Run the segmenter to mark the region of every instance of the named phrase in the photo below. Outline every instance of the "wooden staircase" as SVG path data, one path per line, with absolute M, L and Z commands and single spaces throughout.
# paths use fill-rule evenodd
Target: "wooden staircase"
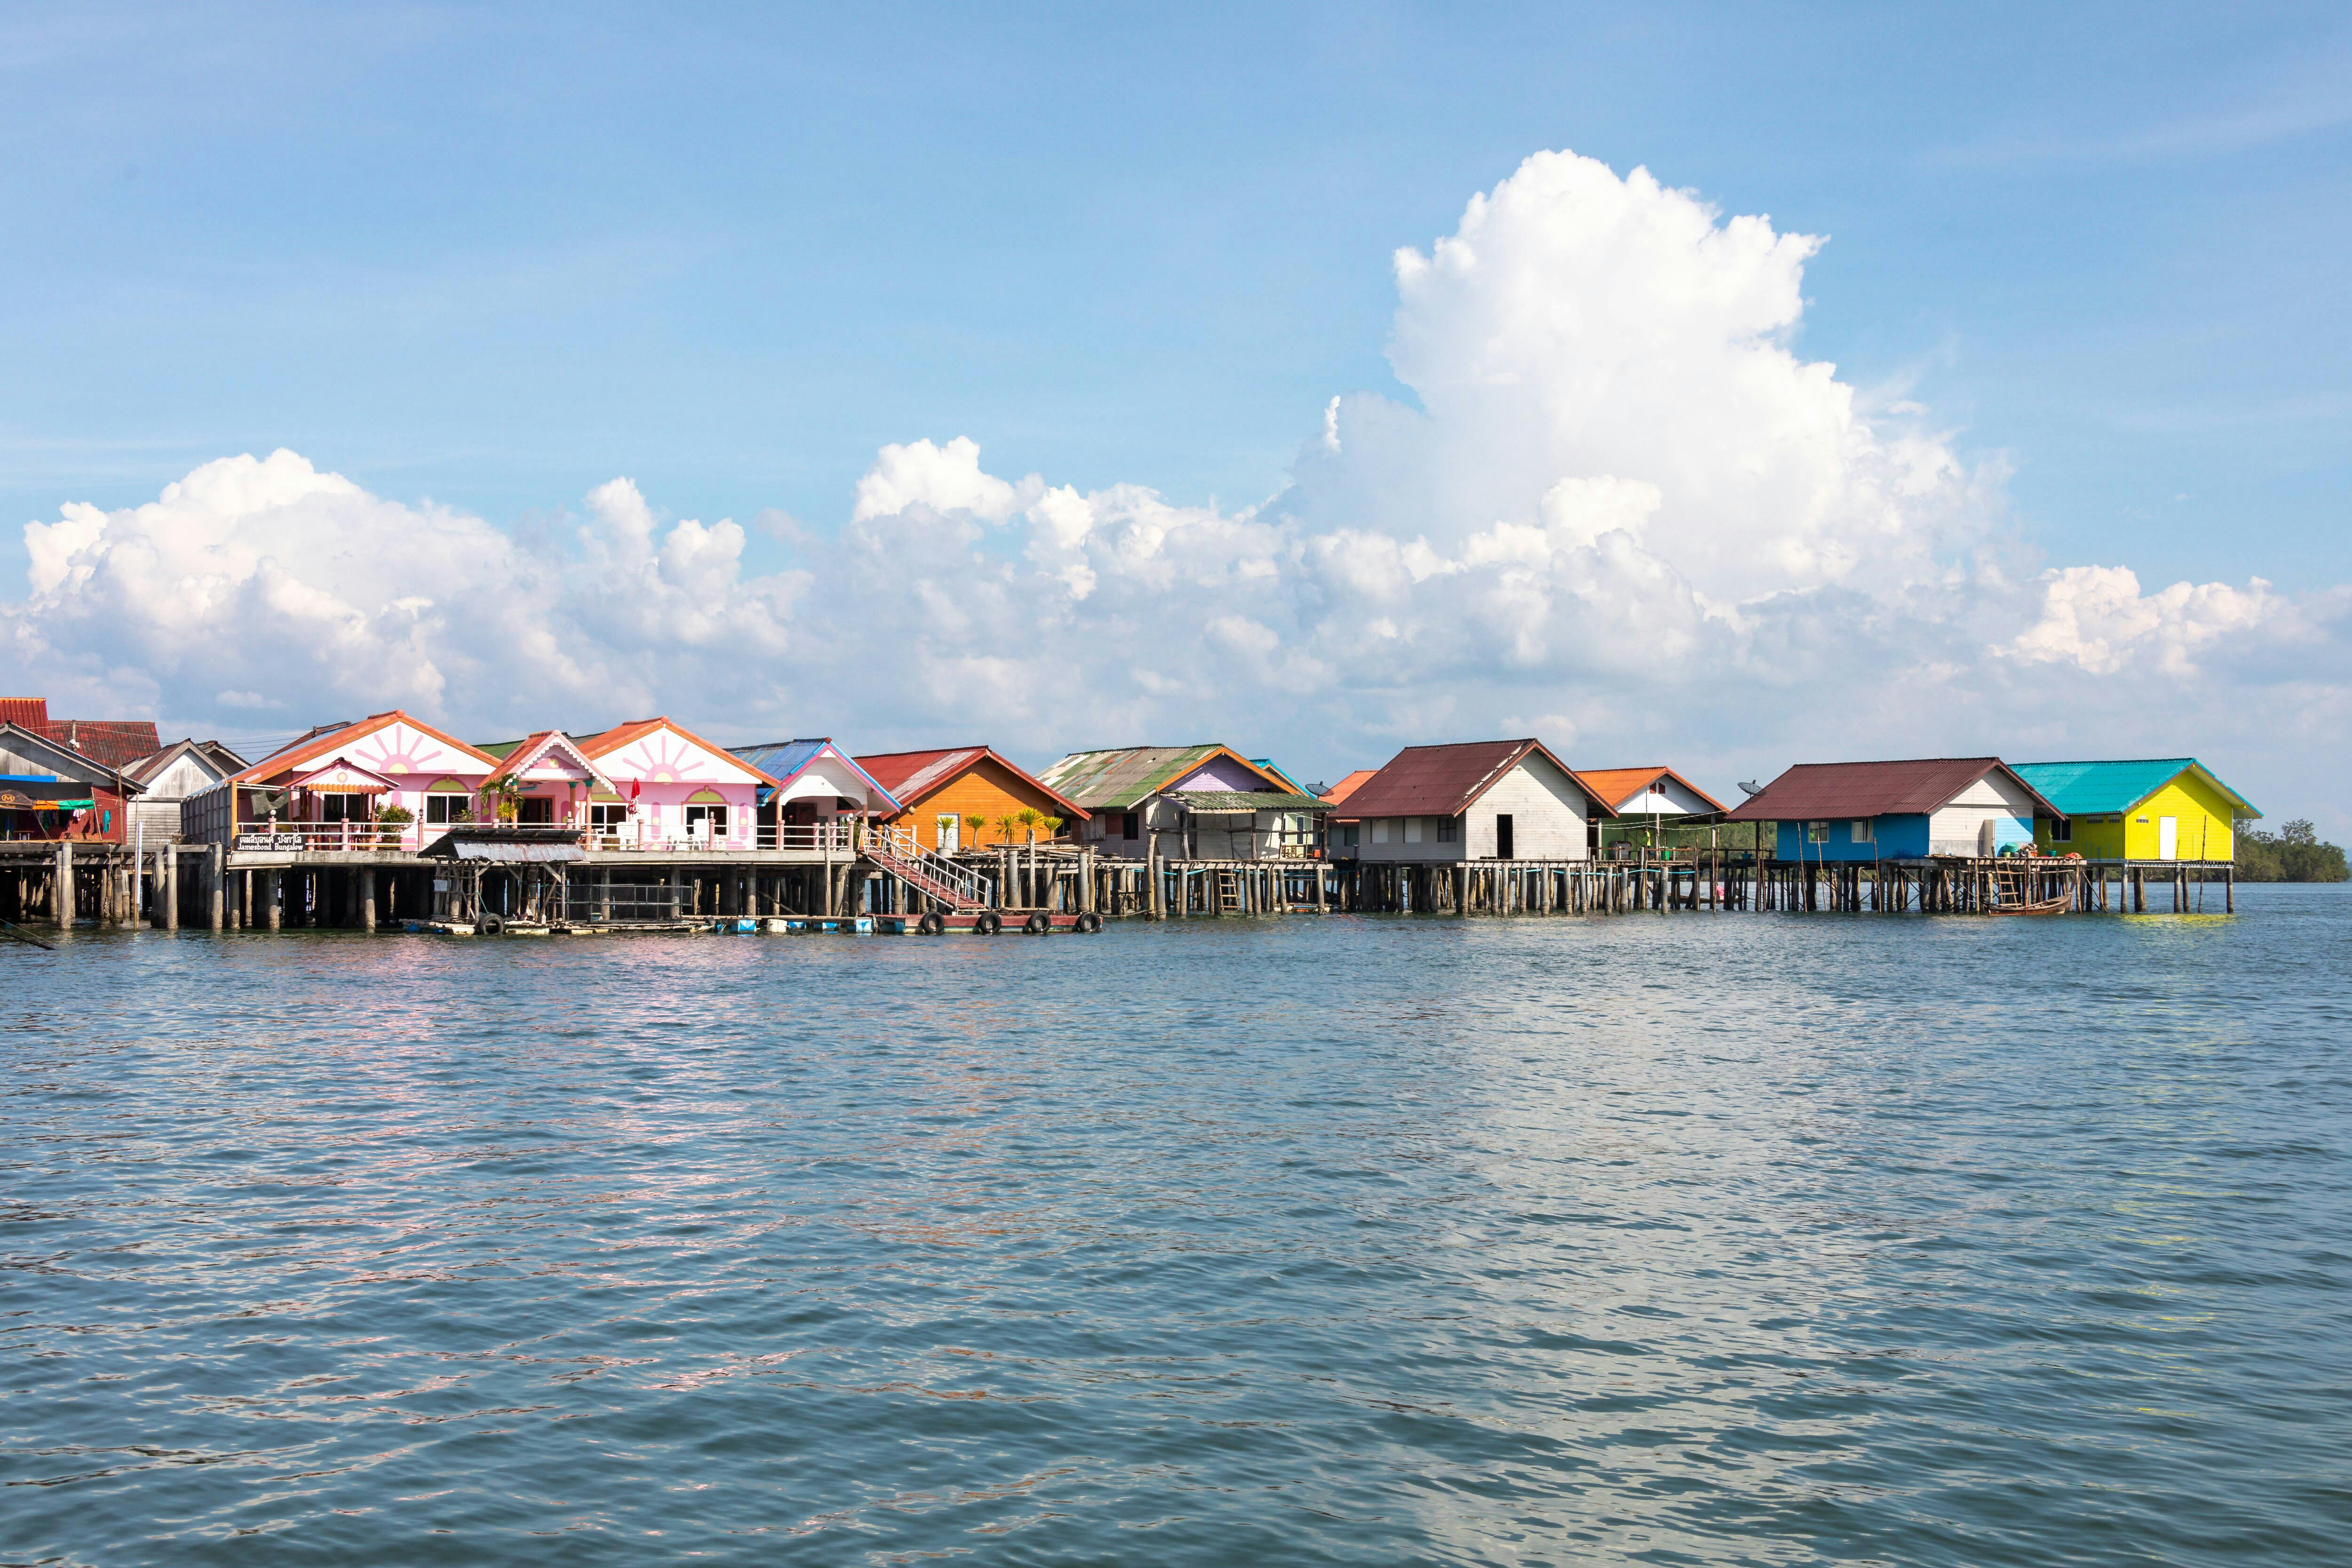
M 945 905 L 951 914 L 970 914 L 989 907 L 985 885 L 977 875 L 950 859 L 924 848 L 910 829 L 894 826 L 877 831 L 864 846 L 865 856 L 882 870 L 898 878 L 913 890 Z

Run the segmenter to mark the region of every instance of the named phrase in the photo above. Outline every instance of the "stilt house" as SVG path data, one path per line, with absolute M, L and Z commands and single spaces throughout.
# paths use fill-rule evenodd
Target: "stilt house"
M 762 795 L 759 818 L 761 834 L 780 835 L 772 841 L 802 848 L 819 829 L 833 827 L 846 832 L 846 824 L 856 821 L 882 821 L 898 814 L 901 805 L 892 794 L 829 738 L 814 737 L 736 747 L 733 753 L 775 781 Z
M 361 719 L 320 726 L 235 775 L 224 784 L 189 797 L 183 807 L 185 837 L 233 842 L 255 832 L 300 840 L 304 848 L 416 848 L 425 835 L 474 818 L 477 795 L 500 759 L 396 709 Z M 389 806 L 408 813 L 405 823 L 378 821 Z
M 113 768 L 47 734 L 14 722 L 0 722 L 0 834 L 13 840 L 127 841 L 130 805 L 143 788 Z
M 2061 814 L 2013 769 L 1994 757 L 1795 765 L 1727 815 L 1727 821 L 1776 824 L 1776 855 L 1790 862 L 1860 862 L 1939 857 L 1985 858 L 2034 840 L 2036 818 Z
M 2195 758 L 2055 762 L 2017 765 L 2015 771 L 2052 803 L 2059 816 L 2037 819 L 2037 841 L 2053 852 L 2074 852 L 2094 860 L 2176 860 L 2224 862 L 2234 860 L 2234 821 L 2261 818 L 2263 813 Z
M 1261 767 L 1221 744 L 1185 747 L 1140 747 L 1071 753 L 1044 771 L 1041 781 L 1089 814 L 1080 843 L 1106 856 L 1142 859 L 1153 854 L 1195 860 L 1305 859 L 1316 849 L 1324 801 L 1303 792 L 1270 767 Z
M 183 805 L 188 799 L 222 784 L 247 766 L 242 758 L 216 741 L 184 738 L 124 768 L 124 776 L 141 784 L 145 791 L 131 807 L 133 834 L 152 846 L 178 841 L 184 835 Z
M 923 848 L 945 854 L 1026 841 L 1027 830 L 1003 825 L 1024 810 L 1061 819 L 1064 830 L 1082 838 L 1091 814 L 1084 808 L 985 746 L 858 757 L 856 765 L 898 801 L 902 810 L 890 821 L 909 830 Z
M 1591 855 L 1589 824 L 1616 813 L 1591 786 L 1535 738 L 1407 747 L 1352 792 L 1334 817 L 1334 852 L 1366 862 L 1443 862 L 1484 860 L 1582 861 Z
M 596 734 L 571 737 L 582 755 L 610 780 L 611 800 L 591 799 L 591 807 L 604 806 L 606 827 L 591 823 L 602 836 L 621 838 L 627 848 L 747 850 L 757 847 L 761 796 L 778 790 L 780 780 L 749 758 L 700 737 L 665 716 L 626 723 Z

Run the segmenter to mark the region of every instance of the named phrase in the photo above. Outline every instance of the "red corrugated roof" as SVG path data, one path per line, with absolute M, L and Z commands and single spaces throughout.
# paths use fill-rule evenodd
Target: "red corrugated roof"
M 1365 768 L 1350 772 L 1337 784 L 1327 789 L 1320 798 L 1335 806 L 1345 802 L 1368 781 L 1377 775 L 1378 769 Z
M 1616 816 L 1615 809 L 1537 739 L 1521 739 L 1407 747 L 1348 798 L 1344 818 L 1358 820 L 1390 817 L 1459 815 L 1524 758 L 1539 753 L 1576 784 L 1604 815 Z
M 1727 821 L 1801 821 L 1933 813 L 1989 772 L 2003 771 L 2053 816 L 2061 814 L 1996 757 L 1795 765 L 1727 815 Z
M 482 763 L 486 772 L 502 760 L 396 708 L 359 720 L 319 727 L 258 761 L 236 776 L 237 784 L 261 784 L 293 768 L 323 756 L 338 747 L 394 723 L 404 724 L 460 751 L 471 754 Z
M 910 809 L 919 800 L 986 760 L 992 760 L 1067 812 L 1073 822 L 1089 819 L 1087 810 L 985 746 L 856 757 L 855 762 L 903 806 Z
M 45 734 L 110 768 L 119 769 L 162 750 L 160 737 L 153 721 L 50 720 L 45 725 Z

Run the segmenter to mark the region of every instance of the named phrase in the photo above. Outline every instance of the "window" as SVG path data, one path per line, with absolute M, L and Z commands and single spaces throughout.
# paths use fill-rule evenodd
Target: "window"
M 1453 842 L 1458 839 L 1460 822 L 1457 817 L 1442 817 L 1435 820 L 1437 824 L 1436 840 L 1441 842 Z
M 427 825 L 458 823 L 471 821 L 470 798 L 462 794 L 436 793 L 426 796 L 425 803 L 425 820 Z
M 1402 818 L 1403 825 L 1402 841 L 1408 843 L 1416 843 L 1423 841 L 1423 819 L 1416 817 Z
M 722 805 L 689 805 L 685 808 L 687 837 L 694 841 L 723 839 L 727 836 L 728 808 Z
M 2070 819 L 2058 818 L 2052 820 L 2049 837 L 2053 843 L 2072 842 L 2072 826 Z
M 1126 841 L 1134 841 L 1139 838 L 1139 812 L 1126 812 L 1121 819 L 1121 838 Z
M 1857 844 L 1874 844 L 1874 831 L 1873 819 L 1854 819 L 1850 825 L 1851 841 Z
M 1829 822 L 1823 821 L 1809 821 L 1805 824 L 1807 842 L 1814 844 L 1826 844 L 1829 837 Z
M 1371 822 L 1371 841 L 1375 844 L 1384 844 L 1391 841 L 1391 819 L 1374 819 Z
M 1342 848 L 1360 848 L 1360 823 L 1349 822 L 1341 825 L 1341 839 Z
M 554 821 L 554 802 L 551 799 L 526 797 L 518 802 L 517 822 L 521 825 L 552 826 Z
M 593 803 L 590 808 L 592 826 L 599 831 L 616 831 L 626 821 L 628 808 L 622 803 Z

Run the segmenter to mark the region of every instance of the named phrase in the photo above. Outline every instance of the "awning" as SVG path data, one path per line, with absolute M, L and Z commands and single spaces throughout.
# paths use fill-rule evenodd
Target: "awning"
M 1235 813 L 1244 811 L 1325 812 L 1332 810 L 1330 803 L 1310 795 L 1270 792 L 1192 790 L 1170 792 L 1163 798 L 1195 814 Z
M 0 789 L 0 810 L 40 810 L 81 809 L 93 806 L 94 800 L 85 798 L 89 786 L 77 782 L 21 785 Z
M 380 776 L 338 758 L 328 765 L 289 781 L 285 788 L 302 788 L 317 793 L 369 794 L 387 792 L 394 787 Z
M 424 857 L 482 862 L 516 863 L 554 863 L 581 862 L 585 859 L 581 829 L 487 824 L 455 827 L 422 850 Z

